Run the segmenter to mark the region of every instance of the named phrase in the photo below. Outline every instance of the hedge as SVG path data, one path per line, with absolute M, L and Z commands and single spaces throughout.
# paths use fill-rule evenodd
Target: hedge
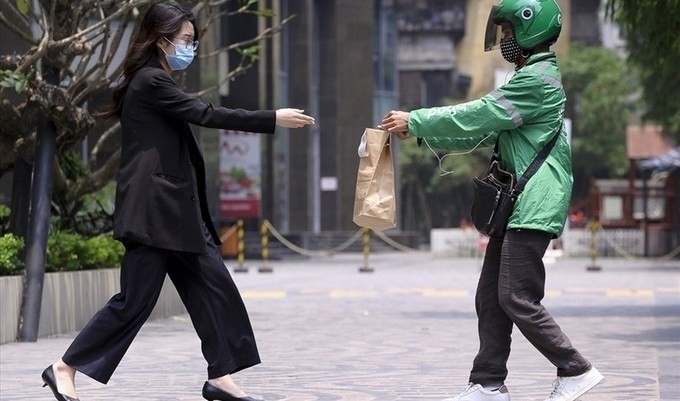
M 45 265 L 46 272 L 70 271 L 119 267 L 121 262 L 124 251 L 124 246 L 109 235 L 102 235 L 88 238 L 81 235 L 67 232 L 57 232 L 48 237 L 47 251 Z M 6 275 L 21 274 L 24 267 L 19 255 L 24 245 L 22 240 L 11 234 L 0 237 L 0 275 Z
M 0 237 L 0 275 L 11 275 L 20 273 L 23 268 L 23 264 L 19 257 L 19 253 L 24 245 L 22 239 L 11 234 L 6 234 Z

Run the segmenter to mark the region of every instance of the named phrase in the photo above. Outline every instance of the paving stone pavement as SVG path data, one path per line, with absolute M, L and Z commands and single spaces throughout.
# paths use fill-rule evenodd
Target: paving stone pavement
M 237 383 L 251 394 L 272 401 L 401 401 L 438 400 L 458 393 L 465 385 L 477 345 L 474 292 L 481 259 L 459 259 L 428 254 L 381 253 L 371 255 L 370 264 L 374 273 L 359 273 L 363 255 L 347 253 L 328 258 L 272 261 L 273 273 L 257 273 L 258 261 L 246 261 L 249 273 L 232 273 L 246 301 L 264 363 L 233 375 Z M 631 261 L 620 259 L 601 259 L 602 272 L 588 272 L 589 259 L 561 259 L 548 266 L 546 305 L 575 345 L 606 377 L 605 381 L 581 399 L 585 401 L 680 400 L 680 262 Z M 202 401 L 200 390 L 207 374 L 199 343 L 187 315 L 147 322 L 108 385 L 104 386 L 78 374 L 77 384 L 81 401 L 108 400 Z M 41 387 L 40 372 L 48 365 L 59 358 L 74 337 L 74 333 L 32 342 L 0 345 L 0 401 L 53 400 L 49 390 Z M 551 390 L 556 370 L 516 331 L 514 335 L 507 382 L 513 401 L 543 400 Z M 233 260 L 226 263 L 233 272 Z

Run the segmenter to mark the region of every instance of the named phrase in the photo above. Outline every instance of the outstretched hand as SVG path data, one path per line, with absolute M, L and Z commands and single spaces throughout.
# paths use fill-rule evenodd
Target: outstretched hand
M 316 123 L 313 117 L 304 114 L 304 110 L 297 109 L 291 108 L 284 108 L 276 110 L 276 125 L 281 127 L 288 128 L 299 128 L 303 127 L 307 125 L 312 125 Z
M 382 129 L 396 136 L 400 139 L 406 139 L 410 137 L 408 130 L 408 124 L 410 113 L 402 111 L 397 111 L 393 110 L 386 114 L 378 128 Z

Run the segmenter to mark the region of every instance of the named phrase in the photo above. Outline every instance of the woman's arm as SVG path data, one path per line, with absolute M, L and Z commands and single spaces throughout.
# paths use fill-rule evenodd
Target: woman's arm
M 155 109 L 166 116 L 179 119 L 200 126 L 263 133 L 273 133 L 276 125 L 287 128 L 298 128 L 315 123 L 313 118 L 304 114 L 302 110 L 290 108 L 285 108 L 277 110 L 262 110 L 252 111 L 241 109 L 231 109 L 223 107 L 216 107 L 209 103 L 205 103 L 197 97 L 185 93 L 168 74 L 159 69 L 150 69 L 139 73 L 149 73 L 150 77 L 139 77 L 149 84 L 144 86 L 138 95 L 147 97 Z

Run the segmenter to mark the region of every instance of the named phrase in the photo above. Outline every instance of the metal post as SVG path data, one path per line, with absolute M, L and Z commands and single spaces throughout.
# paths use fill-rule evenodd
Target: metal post
M 248 268 L 244 264 L 244 254 L 245 250 L 244 237 L 244 222 L 242 218 L 237 221 L 237 266 L 234 271 L 237 273 L 248 273 Z
M 597 258 L 598 254 L 597 245 L 597 238 L 596 234 L 599 229 L 599 225 L 598 220 L 594 219 L 588 223 L 588 227 L 591 233 L 590 249 L 591 263 L 587 268 L 587 271 L 600 271 L 602 270 L 601 266 L 597 265 Z
M 642 174 L 643 200 L 643 221 L 644 229 L 643 256 L 648 258 L 649 254 L 649 227 L 648 204 L 649 189 L 648 186 L 648 180 L 651 175 L 652 174 L 643 170 Z
M 27 162 L 20 156 L 15 162 L 13 171 L 12 190 L 12 196 L 10 206 L 11 212 L 10 216 L 9 229 L 10 232 L 20 237 L 25 238 L 28 231 L 28 217 L 30 212 L 31 184 L 31 179 L 33 172 L 33 164 Z
M 269 253 L 268 244 L 269 240 L 268 236 L 267 219 L 262 223 L 261 230 L 261 245 L 262 249 L 261 252 L 262 260 L 262 264 L 258 270 L 259 272 L 264 273 L 272 273 L 273 271 L 272 267 L 269 264 Z
M 362 227 L 363 235 L 363 266 L 358 270 L 361 272 L 374 272 L 374 269 L 369 266 L 370 242 L 370 229 L 366 227 Z
M 320 93 L 321 41 L 319 40 L 322 21 L 319 17 L 321 4 L 319 0 L 308 0 L 308 7 L 310 18 L 310 24 L 307 37 L 309 42 L 309 76 L 308 80 L 309 84 L 309 114 L 316 117 L 317 123 L 311 126 L 310 154 L 311 158 L 308 171 L 311 182 L 311 191 L 310 202 L 312 206 L 311 211 L 312 232 L 318 235 L 321 231 L 321 190 L 320 186 L 321 170 L 321 136 Z
M 28 223 L 30 211 L 31 193 L 31 183 L 33 171 L 33 164 L 27 162 L 20 156 L 15 163 L 13 172 L 11 204 L 10 211 L 9 232 L 21 238 L 25 241 L 28 233 Z M 25 247 L 19 253 L 20 260 L 25 261 Z
M 36 342 L 38 336 L 45 268 L 45 261 L 50 215 L 53 181 L 53 166 L 56 149 L 56 126 L 41 112 L 38 122 L 36 154 L 32 190 L 29 223 L 25 253 L 26 277 L 20 320 L 19 341 L 26 342 Z M 46 67 L 44 73 L 45 80 L 50 84 L 58 84 L 59 70 L 51 67 Z

